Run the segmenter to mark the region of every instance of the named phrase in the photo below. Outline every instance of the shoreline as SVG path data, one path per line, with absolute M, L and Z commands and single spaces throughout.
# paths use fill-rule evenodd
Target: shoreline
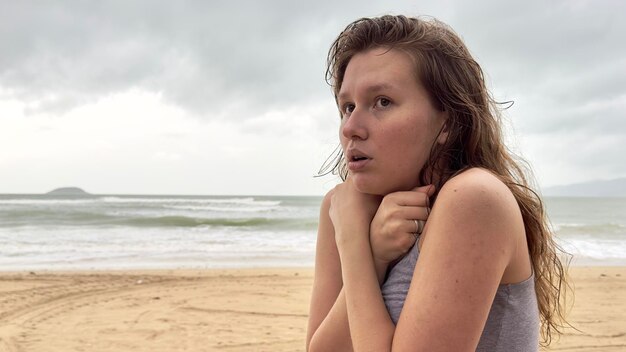
M 303 351 L 313 271 L 311 267 L 275 267 L 271 268 L 209 269 L 93 270 L 40 271 L 0 271 L 0 351 L 169 351 L 173 350 L 204 351 Z M 626 348 L 626 293 L 626 266 L 571 266 L 569 273 L 576 293 L 569 319 L 580 332 L 567 327 L 559 340 L 554 342 L 549 351 L 620 351 Z
M 27 267 L 22 267 L 16 266 L 9 269 L 4 269 L 0 267 L 0 275 L 15 273 L 27 273 L 32 272 L 46 274 L 50 274 L 63 273 L 67 274 L 78 273 L 107 273 L 152 272 L 156 273 L 173 272 L 192 272 L 215 271 L 270 270 L 300 270 L 313 269 L 314 257 L 311 262 L 294 263 L 286 264 L 282 263 L 258 261 L 253 260 L 245 266 L 240 263 L 235 264 L 226 262 L 214 266 L 200 265 L 178 265 L 174 264 L 170 265 L 133 265 L 131 262 L 126 265 L 107 266 L 103 265 L 91 266 L 75 265 L 61 266 L 42 269 L 41 266 Z M 582 258 L 574 256 L 569 263 L 568 267 L 571 269 L 576 268 L 585 268 L 590 267 L 605 268 L 626 267 L 626 258 L 614 259 L 602 259 Z M 563 257 L 561 262 L 565 263 Z

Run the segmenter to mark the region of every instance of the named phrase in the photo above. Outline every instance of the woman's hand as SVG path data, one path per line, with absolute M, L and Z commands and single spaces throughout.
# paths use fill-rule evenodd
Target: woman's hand
M 380 204 L 382 198 L 378 196 L 362 193 L 355 188 L 350 178 L 335 187 L 332 193 L 331 202 L 329 213 L 335 232 L 335 237 L 338 247 L 347 242 L 353 239 L 349 234 L 368 234 L 371 222 Z
M 381 263 L 387 265 L 405 254 L 412 247 L 416 240 L 416 232 L 418 228 L 415 220 L 422 221 L 426 221 L 429 214 L 429 197 L 433 195 L 436 188 L 432 185 L 428 185 L 413 189 L 412 191 L 398 192 L 390 193 L 384 197 L 370 225 L 370 241 L 374 260 L 379 264 Z

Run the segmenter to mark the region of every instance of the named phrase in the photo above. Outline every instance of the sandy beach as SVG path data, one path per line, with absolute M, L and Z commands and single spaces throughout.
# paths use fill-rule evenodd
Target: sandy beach
M 34 351 L 238 351 L 303 351 L 313 269 L 295 269 L 185 270 L 143 271 L 32 272 L 0 273 L 0 352 Z M 626 267 L 573 267 L 571 273 L 576 290 L 575 302 L 570 315 L 572 324 L 581 331 L 568 329 L 563 337 L 551 347 L 551 351 L 626 351 Z

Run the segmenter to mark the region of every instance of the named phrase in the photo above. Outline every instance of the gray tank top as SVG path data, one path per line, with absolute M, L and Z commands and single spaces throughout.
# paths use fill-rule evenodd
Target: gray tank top
M 539 331 L 540 325 L 538 307 L 534 284 L 534 276 L 520 283 L 499 285 L 476 350 L 482 352 L 535 352 L 539 350 Z M 387 309 L 394 323 L 397 324 L 410 284 L 419 253 L 418 245 L 415 245 L 404 258 L 399 261 L 390 271 L 387 280 L 383 283 L 382 292 Z

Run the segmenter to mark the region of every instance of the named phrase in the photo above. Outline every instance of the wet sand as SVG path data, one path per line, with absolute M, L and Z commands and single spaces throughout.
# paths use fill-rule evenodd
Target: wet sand
M 0 273 L 0 352 L 89 351 L 304 351 L 308 305 L 313 272 L 311 268 L 281 269 L 123 271 Z M 570 329 L 551 347 L 551 351 L 626 351 L 626 267 L 575 267 L 571 271 L 576 288 L 576 299 L 570 316 L 572 322 L 581 332 Z

